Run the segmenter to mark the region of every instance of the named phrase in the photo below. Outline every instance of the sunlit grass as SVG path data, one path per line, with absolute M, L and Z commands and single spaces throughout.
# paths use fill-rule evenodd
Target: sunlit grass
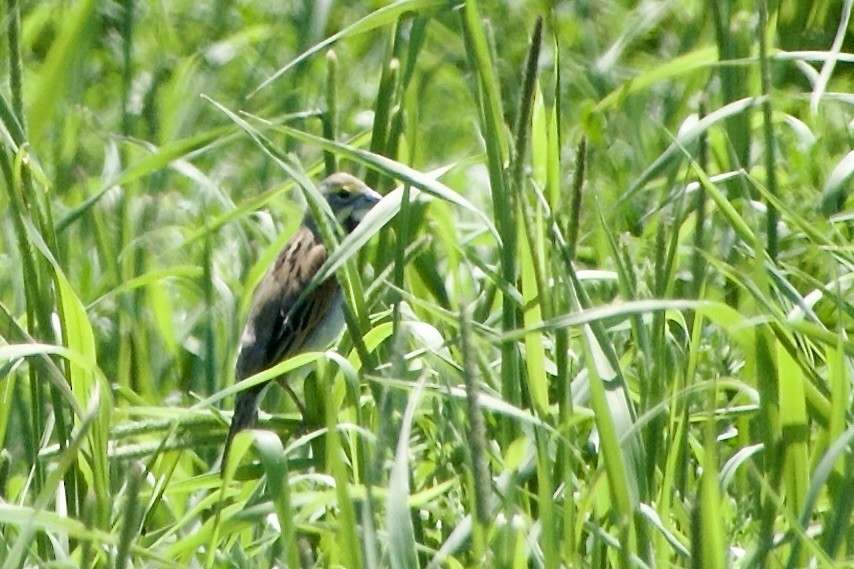
M 4 23 L 8 80 L 0 90 L 0 173 L 3 177 L 0 262 L 0 559 L 3 567 L 329 567 L 844 567 L 854 564 L 852 378 L 851 216 L 845 206 L 852 178 L 848 106 L 852 80 L 842 4 L 819 8 L 713 2 L 561 4 L 544 12 L 534 3 L 402 1 L 380 8 L 324 2 L 303 10 L 257 4 L 32 3 L 11 2 Z M 309 207 L 319 207 L 313 183 L 338 168 L 360 175 L 386 196 L 357 231 L 341 240 L 322 273 L 338 278 L 347 293 L 347 332 L 331 351 L 296 356 L 250 382 L 308 368 L 308 378 L 293 385 L 306 402 L 304 418 L 276 386 L 266 395 L 258 429 L 237 436 L 228 465 L 218 465 L 233 403 L 235 351 L 254 287 Z

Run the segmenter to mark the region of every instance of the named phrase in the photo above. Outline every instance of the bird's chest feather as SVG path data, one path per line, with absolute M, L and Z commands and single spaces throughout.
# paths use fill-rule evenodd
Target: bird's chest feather
M 301 351 L 311 351 L 324 350 L 338 338 L 344 329 L 345 321 L 343 307 L 343 295 L 340 287 L 335 293 L 335 295 L 326 314 L 318 324 L 314 332 L 307 340 Z

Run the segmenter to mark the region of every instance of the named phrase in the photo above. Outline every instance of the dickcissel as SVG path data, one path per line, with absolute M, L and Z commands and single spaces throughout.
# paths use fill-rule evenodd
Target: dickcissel
M 333 276 L 322 282 L 307 296 L 300 298 L 328 257 L 329 252 L 310 209 L 295 234 L 283 247 L 272 266 L 257 286 L 242 337 L 234 379 L 239 382 L 299 353 L 324 349 L 337 339 L 344 327 L 343 296 L 337 279 Z M 317 188 L 327 201 L 338 222 L 346 232 L 350 233 L 382 197 L 358 178 L 345 173 L 335 173 L 321 182 Z M 233 438 L 240 430 L 252 427 L 257 420 L 259 402 L 266 383 L 239 392 L 225 446 L 223 465 Z M 302 409 L 292 390 L 283 384 L 298 405 Z

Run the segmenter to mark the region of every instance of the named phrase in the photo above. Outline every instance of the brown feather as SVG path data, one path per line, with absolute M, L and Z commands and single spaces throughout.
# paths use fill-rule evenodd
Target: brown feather
M 327 259 L 328 252 L 318 233 L 303 224 L 283 248 L 273 266 L 264 277 L 256 290 L 236 368 L 236 379 L 240 381 L 263 370 L 300 351 L 317 323 L 326 315 L 339 288 L 338 284 L 334 277 L 325 281 L 299 303 L 300 296 Z
M 240 381 L 258 373 L 303 350 L 320 321 L 327 315 L 339 290 L 339 285 L 335 277 L 328 278 L 302 300 L 300 296 L 327 259 L 329 253 L 316 230 L 304 224 L 282 249 L 273 265 L 257 287 L 241 343 L 241 348 L 236 366 L 236 380 Z M 235 409 L 226 442 L 223 460 L 225 464 L 232 439 L 241 430 L 252 427 L 257 420 L 258 402 L 265 385 L 259 385 L 240 392 L 236 398 Z
M 335 277 L 328 278 L 307 294 L 303 295 L 313 279 L 328 258 L 328 252 L 311 216 L 307 214 L 296 234 L 285 244 L 271 268 L 258 285 L 243 333 L 235 373 L 238 382 L 254 375 L 290 357 L 305 351 L 326 348 L 326 342 L 331 342 L 342 324 L 337 306 L 341 302 L 339 285 Z M 380 196 L 361 181 L 346 173 L 338 173 L 330 176 L 318 186 L 338 220 L 347 231 L 351 231 L 366 212 L 380 200 Z M 232 439 L 241 430 L 252 427 L 257 420 L 259 398 L 266 385 L 258 385 L 241 391 L 236 395 L 235 409 L 226 442 L 223 460 L 225 464 Z

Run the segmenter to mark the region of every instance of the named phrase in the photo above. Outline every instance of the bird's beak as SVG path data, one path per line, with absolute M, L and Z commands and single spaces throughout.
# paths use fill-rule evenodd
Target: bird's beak
M 353 208 L 351 216 L 356 222 L 361 222 L 364 217 L 382 198 L 380 194 L 370 188 L 366 188 L 361 192 L 353 205 Z

